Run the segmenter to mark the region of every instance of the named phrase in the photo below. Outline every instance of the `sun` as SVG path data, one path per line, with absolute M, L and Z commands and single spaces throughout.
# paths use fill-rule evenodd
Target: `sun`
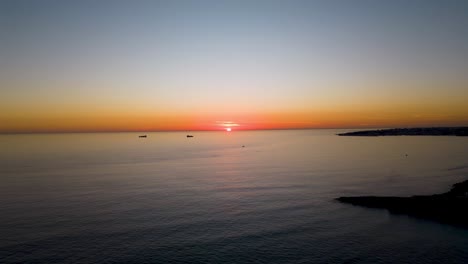
M 229 127 L 227 128 L 226 129 L 227 132 L 231 132 L 231 128 Z

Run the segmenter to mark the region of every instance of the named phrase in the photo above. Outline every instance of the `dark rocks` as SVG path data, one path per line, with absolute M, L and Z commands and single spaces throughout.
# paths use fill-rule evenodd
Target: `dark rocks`
M 468 180 L 463 182 L 455 184 L 452 189 L 448 192 L 441 194 L 422 196 L 400 197 L 359 196 L 357 197 L 340 197 L 336 199 L 340 202 L 347 203 L 358 206 L 387 209 L 390 213 L 403 214 L 433 220 L 440 222 L 468 227 Z
M 397 128 L 393 129 L 373 130 L 359 131 L 353 132 L 343 133 L 337 134 L 340 136 L 468 136 L 468 127 L 431 127 L 429 128 Z

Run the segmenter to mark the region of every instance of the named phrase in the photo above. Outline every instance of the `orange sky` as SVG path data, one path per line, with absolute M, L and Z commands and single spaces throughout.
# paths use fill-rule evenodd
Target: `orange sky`
M 97 2 L 91 8 L 80 1 L 19 4 L 12 0 L 1 7 L 0 12 L 4 27 L 0 27 L 0 133 L 192 130 L 221 130 L 229 125 L 234 130 L 259 129 L 407 127 L 412 126 L 468 126 L 468 35 L 465 27 L 468 23 L 467 4 L 462 1 L 448 4 L 444 1 L 429 1 L 422 4 L 403 4 L 396 1 L 380 2 L 360 2 L 350 5 L 316 1 L 245 2 L 227 1 L 213 5 L 203 1 L 196 4 L 161 2 L 115 2 L 112 6 Z
M 54 113 L 32 113 L 0 115 L 0 131 L 8 133 L 19 132 L 83 132 L 106 131 L 161 131 L 182 130 L 186 131 L 197 130 L 222 130 L 230 126 L 233 130 L 272 129 L 323 128 L 365 128 L 388 127 L 429 126 L 462 126 L 468 123 L 468 114 L 463 106 L 455 107 L 449 107 L 442 105 L 436 106 L 432 105 L 432 109 L 427 106 L 418 107 L 404 106 L 397 107 L 363 108 L 355 108 L 349 107 L 345 109 L 323 110 L 318 109 L 299 111 L 259 112 L 252 113 L 231 111 L 227 113 L 220 112 L 180 113 L 135 113 L 109 112 L 65 113 L 58 111 Z

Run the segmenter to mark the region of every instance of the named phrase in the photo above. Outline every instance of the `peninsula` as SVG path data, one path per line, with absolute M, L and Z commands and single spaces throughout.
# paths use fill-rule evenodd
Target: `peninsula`
M 363 207 L 387 209 L 391 213 L 401 214 L 438 221 L 438 222 L 468 227 L 468 180 L 453 185 L 452 189 L 448 192 L 440 194 L 404 197 L 393 197 L 389 196 L 385 197 L 373 196 L 340 197 L 336 199 L 337 201 Z
M 341 133 L 336 135 L 343 136 L 468 136 L 468 127 L 427 127 L 425 128 L 396 128 L 392 129 L 370 130 L 359 131 L 353 132 Z

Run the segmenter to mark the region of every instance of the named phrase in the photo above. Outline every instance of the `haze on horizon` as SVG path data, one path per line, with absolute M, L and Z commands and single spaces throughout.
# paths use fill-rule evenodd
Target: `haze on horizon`
M 468 126 L 468 1 L 9 1 L 0 1 L 0 133 L 25 132 L 194 130 L 217 130 L 231 127 L 235 129 L 395 127 L 402 126 Z

